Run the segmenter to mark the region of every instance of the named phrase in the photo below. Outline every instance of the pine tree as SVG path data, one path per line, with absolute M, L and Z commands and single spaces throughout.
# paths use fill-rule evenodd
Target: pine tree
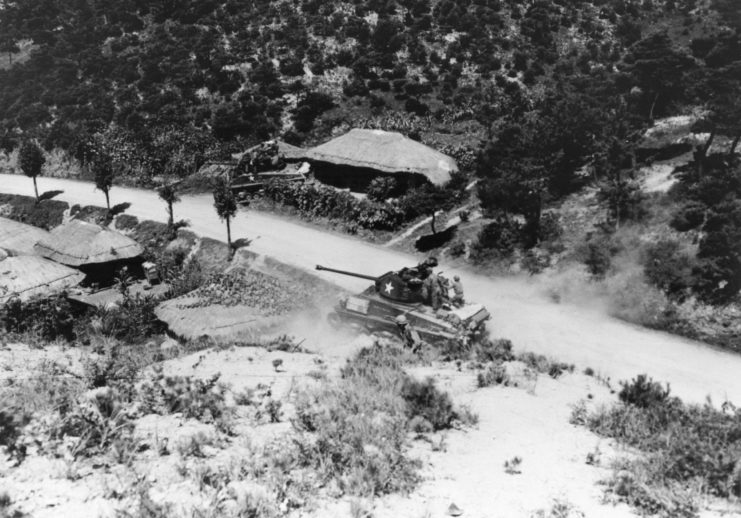
M 25 141 L 21 147 L 18 160 L 20 167 L 26 176 L 31 177 L 33 180 L 35 195 L 37 201 L 39 200 L 39 196 L 36 177 L 40 174 L 45 161 L 45 158 L 42 151 L 37 144 L 31 141 Z

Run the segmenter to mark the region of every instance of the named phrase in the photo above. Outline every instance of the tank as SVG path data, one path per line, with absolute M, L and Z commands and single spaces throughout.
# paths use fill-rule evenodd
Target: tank
M 335 327 L 348 326 L 373 333 L 389 332 L 396 335 L 400 334 L 395 319 L 402 314 L 424 342 L 435 344 L 446 343 L 450 344 L 467 345 L 480 338 L 486 333 L 485 323 L 491 316 L 482 304 L 468 303 L 458 306 L 446 304 L 436 311 L 427 301 L 424 279 L 430 272 L 425 273 L 424 262 L 416 267 L 387 272 L 379 277 L 316 265 L 316 269 L 369 280 L 373 283 L 364 291 L 355 295 L 343 296 L 328 317 L 329 322 Z

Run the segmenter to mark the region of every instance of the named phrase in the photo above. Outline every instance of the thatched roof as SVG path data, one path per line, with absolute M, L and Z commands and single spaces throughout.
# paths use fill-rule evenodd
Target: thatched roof
M 280 140 L 274 140 L 278 148 L 278 154 L 283 157 L 286 161 L 291 162 L 304 160 L 307 155 L 307 150 L 287 143 Z M 233 154 L 231 157 L 238 161 L 247 153 L 256 151 L 260 148 L 262 144 L 258 144 L 240 153 Z
M 78 284 L 83 280 L 84 274 L 74 269 L 37 256 L 14 256 L 0 261 L 0 303 L 4 303 L 13 296 L 19 296 L 23 301 L 38 295 L 47 296 Z
M 42 229 L 6 218 L 0 216 L 0 246 L 13 254 L 24 255 L 29 255 L 34 254 L 34 245 L 40 240 L 48 236 L 49 232 Z
M 450 175 L 458 169 L 454 159 L 422 144 L 397 133 L 378 130 L 354 129 L 346 134 L 307 151 L 307 156 L 311 160 L 339 165 L 373 169 L 387 173 L 412 173 L 424 175 L 434 184 L 440 185 L 450 180 Z
M 104 263 L 138 257 L 143 251 L 139 244 L 134 240 L 119 233 L 98 225 L 77 220 L 73 220 L 68 223 L 54 229 L 49 236 L 36 244 L 35 251 L 40 255 L 57 262 L 71 266 L 78 266 Z

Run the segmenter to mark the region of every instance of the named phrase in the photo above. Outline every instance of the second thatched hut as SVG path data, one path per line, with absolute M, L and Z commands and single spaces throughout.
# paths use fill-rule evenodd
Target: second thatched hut
M 428 182 L 437 185 L 445 184 L 458 169 L 454 159 L 427 146 L 398 133 L 379 130 L 354 129 L 343 135 L 307 151 L 307 157 L 311 162 L 315 177 L 321 182 L 358 192 L 364 192 L 375 177 L 392 176 L 398 181 L 408 186 L 413 186 Z
M 0 247 L 8 251 L 12 255 L 30 255 L 34 254 L 34 246 L 39 240 L 49 237 L 49 232 L 40 228 L 6 218 L 0 216 Z
M 77 270 L 37 256 L 17 256 L 0 259 L 0 305 L 15 297 L 25 301 L 38 296 L 45 297 L 75 286 L 83 280 L 84 274 Z
M 77 220 L 73 220 L 52 230 L 49 236 L 39 241 L 34 248 L 37 254 L 59 263 L 76 268 L 86 274 L 86 283 L 95 283 L 101 285 L 107 285 L 112 283 L 117 273 L 124 267 L 132 269 L 138 274 L 141 267 L 143 250 L 139 244 L 131 238 L 102 226 Z

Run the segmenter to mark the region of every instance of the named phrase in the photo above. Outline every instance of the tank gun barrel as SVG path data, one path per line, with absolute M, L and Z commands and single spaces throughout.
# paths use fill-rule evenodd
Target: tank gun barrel
M 378 277 L 352 272 L 331 268 L 325 267 L 320 265 L 316 265 L 316 270 L 322 271 L 326 271 L 359 278 L 366 279 L 372 281 L 376 281 Z

